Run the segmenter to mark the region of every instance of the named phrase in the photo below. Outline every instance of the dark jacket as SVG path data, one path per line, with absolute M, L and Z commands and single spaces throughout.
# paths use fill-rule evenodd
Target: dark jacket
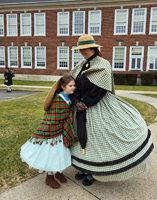
M 4 76 L 5 77 L 4 84 L 8 85 L 12 85 L 12 78 L 15 76 L 10 72 L 5 71 Z

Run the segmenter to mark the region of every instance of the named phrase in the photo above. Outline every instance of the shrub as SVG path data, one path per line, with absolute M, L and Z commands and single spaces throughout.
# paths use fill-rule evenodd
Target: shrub
M 114 75 L 114 81 L 116 85 L 125 85 L 126 75 L 127 74 L 116 73 L 112 74 Z
M 126 74 L 126 78 L 128 86 L 129 85 L 136 85 L 137 79 L 138 74 L 137 76 L 137 74 L 133 74 L 132 72 L 132 74 L 130 73 L 128 74 Z
M 142 72 L 140 76 L 142 85 L 153 85 L 154 75 L 154 73 L 144 72 L 143 73 Z

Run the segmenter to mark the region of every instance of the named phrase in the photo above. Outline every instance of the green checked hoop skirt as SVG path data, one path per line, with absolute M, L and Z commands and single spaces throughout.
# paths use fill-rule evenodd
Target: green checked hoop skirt
M 92 174 L 95 179 L 105 182 L 110 181 L 119 181 L 127 179 L 140 173 L 145 171 L 150 164 L 152 160 L 151 153 L 153 149 L 153 145 L 151 136 L 150 131 L 147 126 L 145 122 L 138 111 L 131 105 L 127 102 L 120 98 L 114 95 L 109 92 L 108 91 L 101 101 L 95 105 L 90 107 L 86 110 L 86 114 L 87 142 L 85 150 L 85 154 L 82 154 L 82 149 L 78 141 L 72 148 L 71 146 L 72 162 L 73 166 L 82 171 Z M 77 130 L 76 119 L 76 109 L 74 112 L 74 123 L 75 131 Z

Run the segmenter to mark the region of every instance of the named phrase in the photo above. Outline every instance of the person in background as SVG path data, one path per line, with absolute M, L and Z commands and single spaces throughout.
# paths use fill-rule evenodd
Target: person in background
M 79 49 L 84 59 L 74 67 L 70 73 L 75 79 L 76 85 L 76 89 L 74 93 L 69 95 L 70 98 L 74 107 L 74 126 L 79 142 L 70 148 L 72 156 L 72 163 L 75 168 L 79 170 L 75 177 L 75 178 L 79 180 L 83 179 L 82 184 L 86 186 L 92 185 L 95 179 L 103 182 L 112 181 L 122 181 L 134 176 L 146 170 L 152 161 L 152 155 L 153 145 L 150 131 L 146 125 L 146 124 L 139 112 L 132 105 L 115 95 L 113 77 L 110 64 L 106 59 L 102 58 L 102 54 L 98 48 L 102 46 L 95 43 L 93 36 L 85 34 L 78 39 L 78 45 L 75 49 Z
M 69 75 L 65 75 L 57 81 L 50 91 L 45 101 L 44 105 L 44 109 L 46 112 L 44 118 L 42 122 L 32 136 L 21 148 L 21 152 L 20 155 L 23 161 L 24 161 L 31 167 L 38 169 L 40 173 L 44 171 L 48 172 L 47 173 L 46 180 L 45 179 L 46 185 L 50 185 L 52 188 L 56 189 L 61 186 L 55 179 L 59 179 L 61 183 L 65 183 L 68 181 L 63 174 L 62 171 L 71 165 L 71 155 L 69 147 L 75 144 L 76 140 L 74 129 L 72 124 L 73 122 L 73 107 L 69 98 L 69 94 L 73 93 L 75 89 L 75 82 L 73 77 Z
M 7 85 L 7 92 L 11 92 L 11 85 L 13 85 L 12 80 L 12 78 L 16 75 L 13 74 L 11 70 L 8 69 L 10 68 L 6 68 L 4 75 L 5 81 L 4 79 L 4 84 Z

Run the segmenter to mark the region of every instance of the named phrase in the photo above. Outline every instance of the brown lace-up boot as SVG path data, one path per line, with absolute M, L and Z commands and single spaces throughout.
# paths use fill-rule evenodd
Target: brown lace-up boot
M 64 177 L 63 173 L 56 172 L 58 173 L 55 174 L 55 178 L 59 179 L 61 183 L 66 183 L 67 181 L 68 180 Z
M 52 188 L 57 189 L 61 186 L 56 180 L 55 180 L 53 175 L 48 175 L 47 173 L 46 180 L 46 185 L 50 185 Z

